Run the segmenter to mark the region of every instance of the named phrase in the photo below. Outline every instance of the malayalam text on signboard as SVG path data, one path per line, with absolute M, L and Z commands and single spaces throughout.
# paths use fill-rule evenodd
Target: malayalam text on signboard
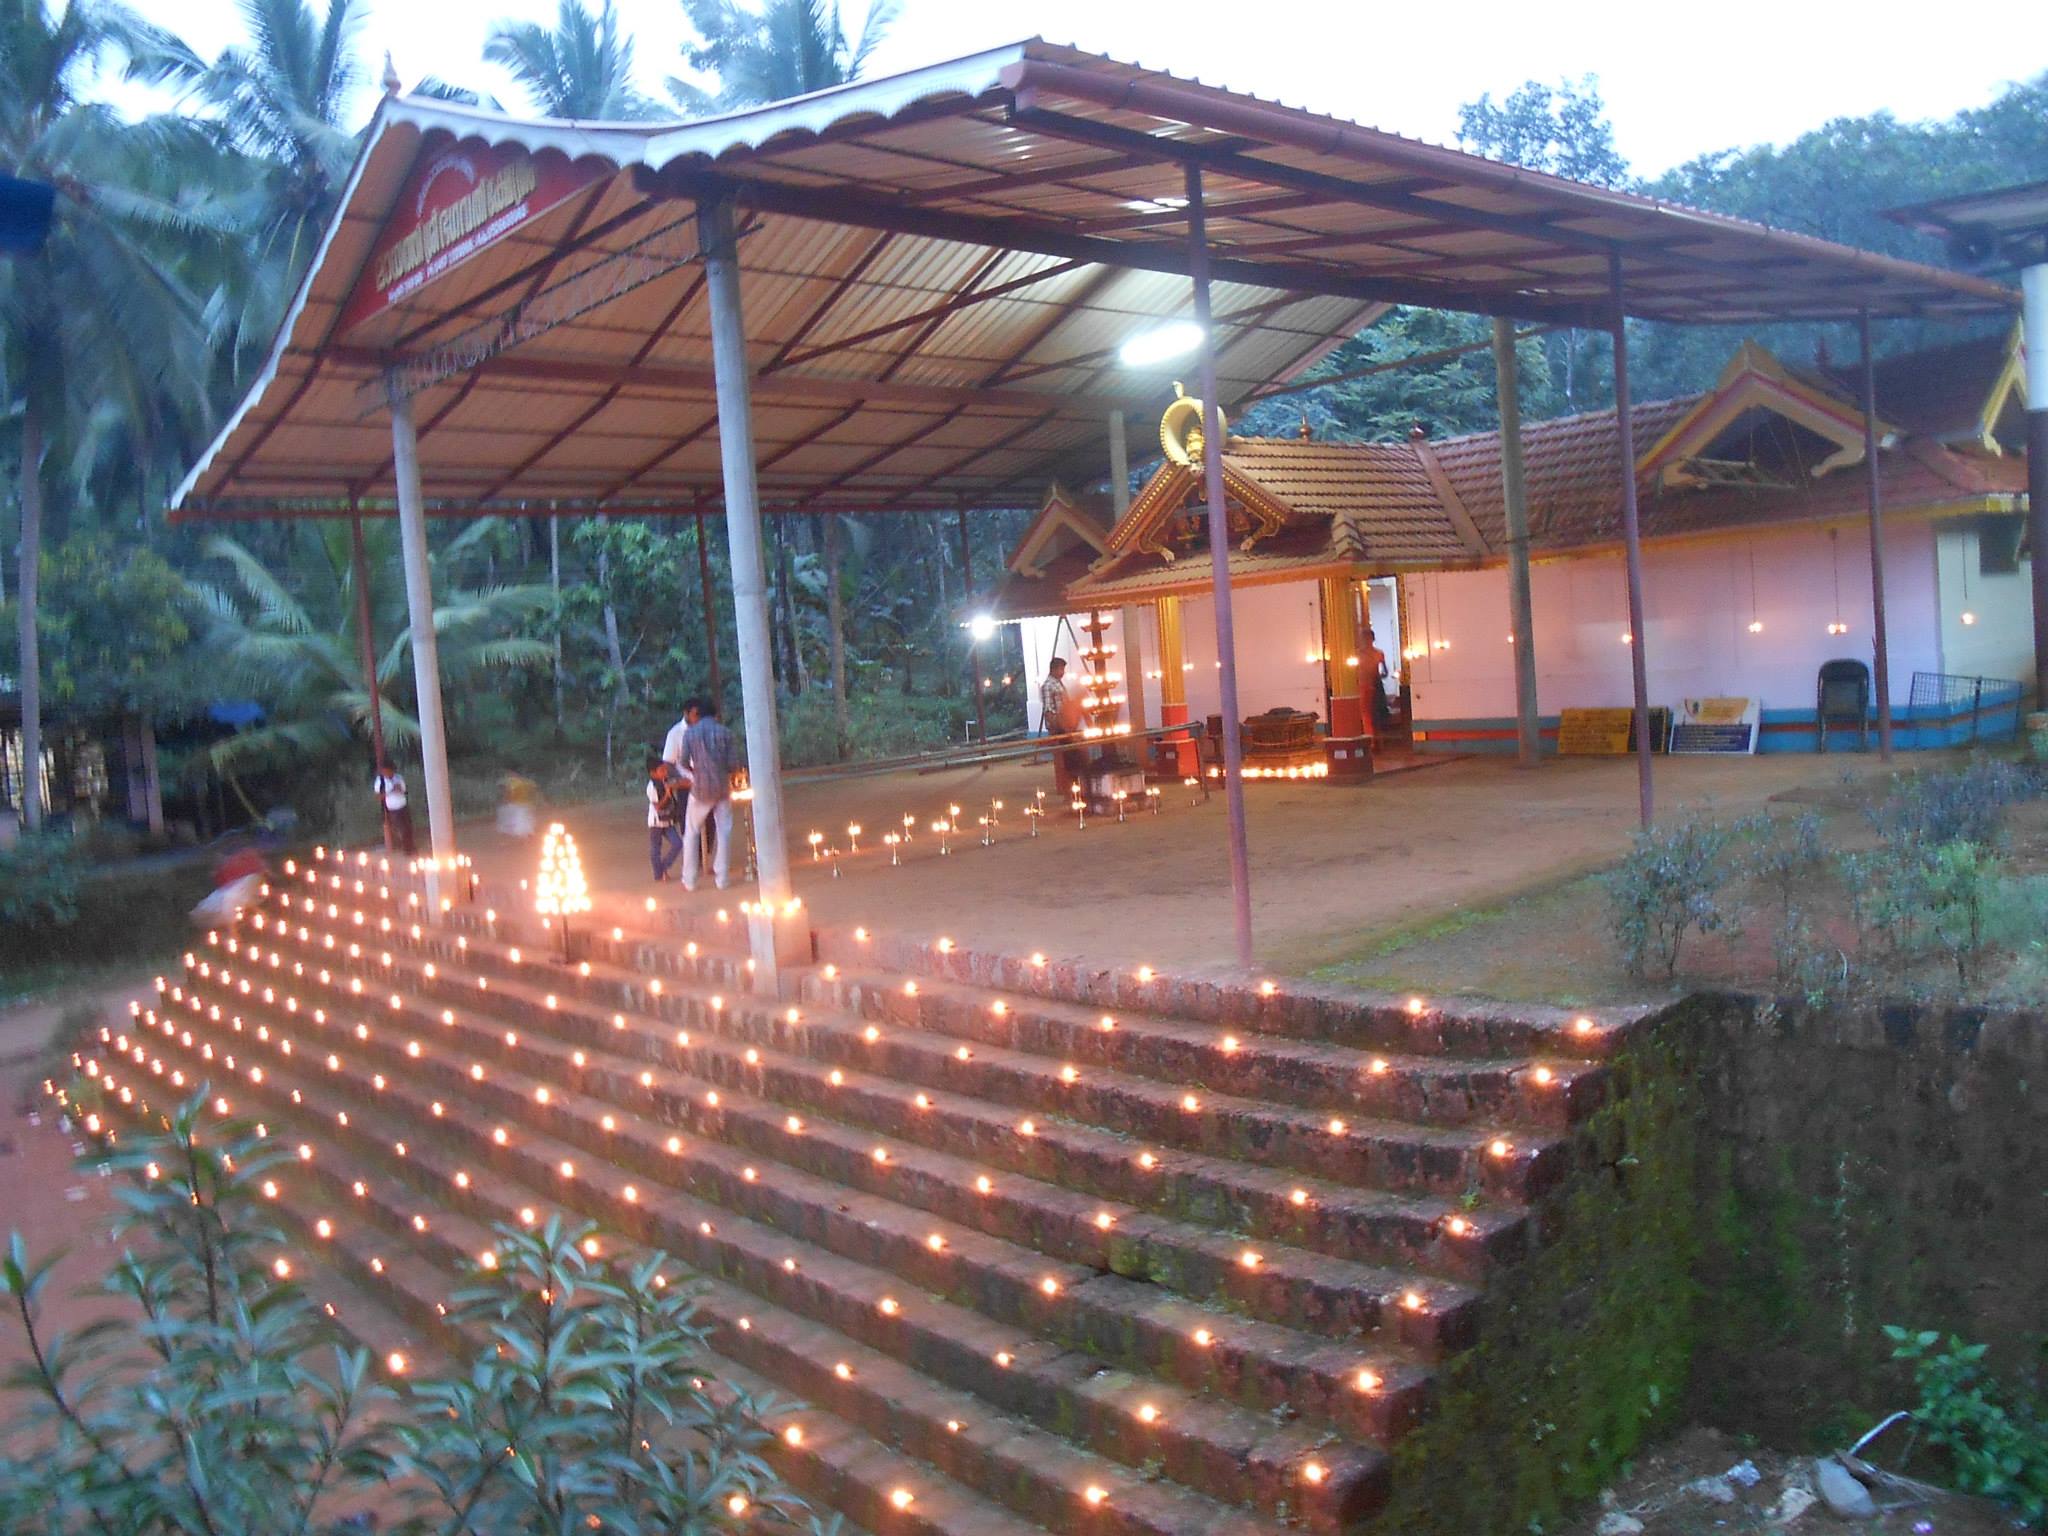
M 406 298 L 520 226 L 544 214 L 606 174 L 599 164 L 577 164 L 554 152 L 535 155 L 518 144 L 484 145 L 460 143 L 429 153 L 414 170 L 377 239 L 341 315 L 338 328 L 343 332 Z

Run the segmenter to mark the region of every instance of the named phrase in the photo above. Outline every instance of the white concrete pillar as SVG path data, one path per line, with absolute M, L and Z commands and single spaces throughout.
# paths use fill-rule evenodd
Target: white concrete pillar
M 699 225 L 709 300 L 732 593 L 735 610 L 758 875 L 758 909 L 748 922 L 757 991 L 779 992 L 782 967 L 802 961 L 808 954 L 808 922 L 790 907 L 793 892 L 784 823 L 776 703 L 751 410 L 750 379 L 731 203 L 715 202 L 700 206 Z
M 403 567 L 407 596 L 410 646 L 414 663 L 422 772 L 427 799 L 430 853 L 438 865 L 448 866 L 456 851 L 437 640 L 425 527 L 416 426 L 412 401 L 393 390 L 390 394 L 394 477 L 396 482 Z M 430 876 L 428 883 L 429 902 L 438 909 L 440 883 Z

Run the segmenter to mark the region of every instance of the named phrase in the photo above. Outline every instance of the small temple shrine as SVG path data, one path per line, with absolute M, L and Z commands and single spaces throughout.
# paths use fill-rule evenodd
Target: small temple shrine
M 1359 777 L 1400 754 L 1513 750 L 1515 699 L 1499 433 L 1434 439 L 1419 426 L 1404 441 L 1369 443 L 1228 435 L 1222 454 L 1247 777 Z M 1741 343 L 1708 392 L 1634 406 L 1653 705 L 1683 713 L 1687 701 L 1742 699 L 1757 719 L 1751 750 L 1811 750 L 1817 742 L 1816 677 L 1825 663 L 1868 661 L 1872 633 L 1863 424 L 1854 382 L 1824 362 L 1792 368 L 1752 341 Z M 1905 746 L 1949 745 L 1963 728 L 1950 697 L 1927 679 L 1966 679 L 1976 733 L 1987 697 L 2010 717 L 2033 671 L 2024 525 L 2024 391 L 2017 331 L 1881 360 L 1876 369 L 1878 466 L 1886 526 L 1893 686 Z M 1202 724 L 1219 710 L 1199 405 L 1183 396 L 1162 417 L 1160 462 L 1123 508 L 1055 485 L 1010 556 L 993 612 L 1023 629 L 1027 666 L 1113 644 L 1123 661 L 1127 729 L 1194 725 L 1193 740 L 1164 739 L 1154 750 L 1155 772 L 1195 772 Z M 1624 705 L 1631 694 L 1616 425 L 1612 410 L 1525 425 L 1535 645 L 1543 737 L 1554 750 L 1563 711 Z

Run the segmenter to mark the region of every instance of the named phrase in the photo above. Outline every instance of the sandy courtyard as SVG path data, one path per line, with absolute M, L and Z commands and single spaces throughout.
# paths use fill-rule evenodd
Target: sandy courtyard
M 1157 817 L 1139 813 L 1123 824 L 1048 815 L 1034 840 L 1018 810 L 1051 778 L 1046 768 L 1011 766 L 795 783 L 787 790 L 796 887 L 821 923 L 863 923 L 915 936 L 944 934 L 978 947 L 1204 970 L 1227 967 L 1232 943 L 1223 795 L 1190 805 L 1187 790 L 1168 788 Z M 1255 783 L 1247 791 L 1256 948 L 1261 972 L 1293 977 L 1338 960 L 1386 931 L 1556 880 L 1612 860 L 1624 848 L 1637 811 L 1632 761 L 1554 760 L 1526 773 L 1500 758 L 1464 758 L 1359 785 Z M 1719 815 L 1740 814 L 1799 787 L 1880 771 L 1875 756 L 1658 759 L 1659 813 L 1711 806 Z M 747 896 L 736 861 L 731 892 L 653 886 L 648 875 L 643 804 L 624 799 L 615 806 L 583 805 L 558 813 L 579 839 L 592 889 L 613 912 L 653 894 L 664 904 L 711 907 Z M 462 845 L 490 876 L 529 875 L 538 853 L 479 822 L 463 826 Z M 837 880 L 811 858 L 805 836 L 814 829 L 843 850 L 848 823 L 864 827 L 859 856 L 842 859 Z M 942 859 L 928 823 L 957 803 L 967 828 Z M 879 839 L 910 813 L 920 829 L 895 869 Z M 982 848 L 974 822 L 996 798 L 1006 802 L 996 845 Z

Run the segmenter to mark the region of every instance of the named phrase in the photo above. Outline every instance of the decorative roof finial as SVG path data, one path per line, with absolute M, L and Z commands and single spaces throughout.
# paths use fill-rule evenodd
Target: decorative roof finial
M 1305 442 L 1313 440 L 1313 430 L 1305 407 L 1301 407 L 1298 434 L 1298 439 Z
M 401 81 L 395 67 L 391 52 L 387 49 L 384 55 L 384 65 L 381 82 L 386 97 L 396 97 L 401 92 Z

